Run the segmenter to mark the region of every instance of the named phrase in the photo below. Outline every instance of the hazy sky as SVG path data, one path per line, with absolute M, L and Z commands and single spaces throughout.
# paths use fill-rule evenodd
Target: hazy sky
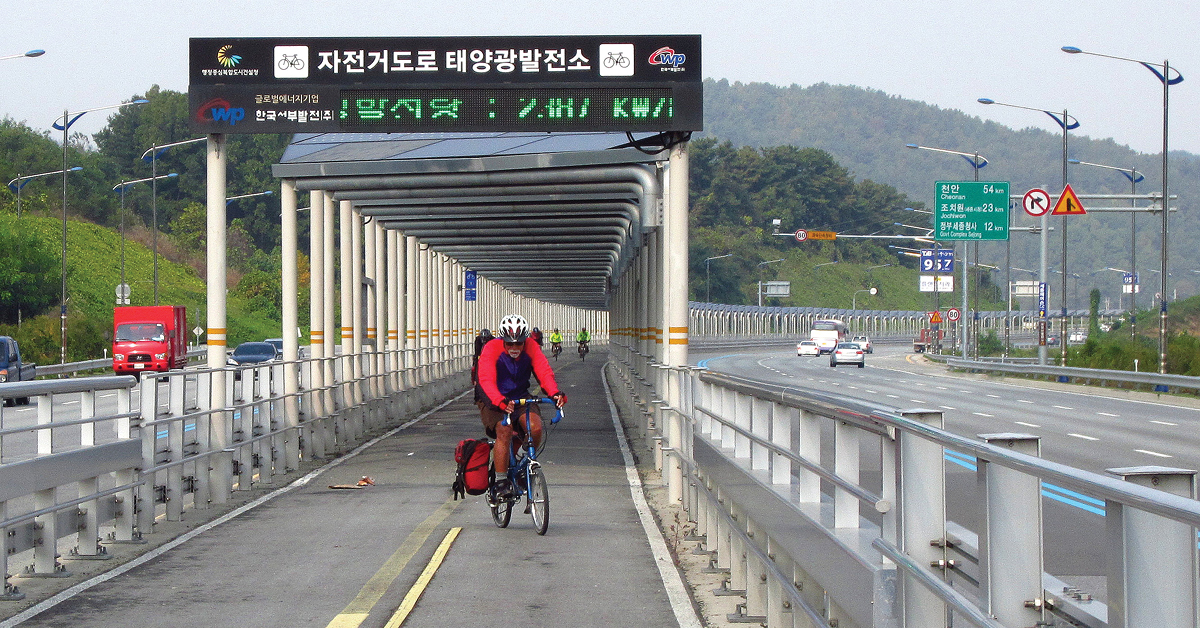
M 134 0 L 2 0 L 9 8 L 0 24 L 0 56 L 45 48 L 45 56 L 0 61 L 0 114 L 46 130 L 65 109 L 78 110 L 117 103 L 154 85 L 183 92 L 187 89 L 188 37 L 253 36 L 417 36 L 689 33 L 703 36 L 703 70 L 706 77 L 806 86 L 817 82 L 856 85 L 991 119 L 1015 128 L 1034 126 L 1058 133 L 1058 127 L 1044 114 L 976 103 L 980 97 L 1043 109 L 1067 110 L 1082 123 L 1077 132 L 1094 138 L 1112 138 L 1141 152 L 1158 153 L 1162 142 L 1162 86 L 1152 73 L 1133 63 L 1060 52 L 1062 45 L 1178 66 L 1187 80 L 1171 89 L 1170 148 L 1200 153 L 1200 5 L 1194 0 L 1026 0 L 958 1 L 810 0 L 554 1 L 393 0 L 382 2 L 331 0 L 170 2 Z M 71 130 L 91 134 L 103 127 L 107 111 L 85 115 Z M 986 151 L 986 147 L 947 147 L 955 149 Z

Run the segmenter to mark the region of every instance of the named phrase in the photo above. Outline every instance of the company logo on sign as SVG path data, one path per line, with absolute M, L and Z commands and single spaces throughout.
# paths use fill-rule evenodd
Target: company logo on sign
M 274 73 L 275 78 L 309 78 L 308 66 L 309 52 L 309 46 L 275 46 L 273 59 Z
M 635 71 L 633 60 L 635 52 L 633 44 L 599 44 L 599 76 L 633 76 Z
M 218 50 L 217 57 L 218 62 L 224 67 L 229 68 L 235 67 L 241 62 L 242 57 L 233 53 L 233 45 L 225 45 Z
M 686 55 L 680 53 L 676 53 L 672 48 L 664 46 L 653 52 L 649 57 L 648 61 L 651 65 L 660 66 L 670 66 L 668 67 L 660 67 L 660 71 L 667 71 L 680 72 L 685 69 L 681 67 L 686 60 Z
M 245 118 L 245 109 L 232 107 L 230 103 L 224 99 L 220 98 L 215 98 L 205 103 L 198 108 L 195 116 L 195 120 L 201 123 L 226 122 L 231 126 L 235 126 L 237 123 Z

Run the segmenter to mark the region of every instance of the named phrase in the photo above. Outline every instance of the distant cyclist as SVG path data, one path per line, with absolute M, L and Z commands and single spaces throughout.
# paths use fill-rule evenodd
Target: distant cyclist
M 474 343 L 475 347 L 471 370 L 471 382 L 475 389 L 475 402 L 481 401 L 481 396 L 479 391 L 477 374 L 478 368 L 478 361 L 482 350 L 485 345 L 495 337 L 488 328 L 483 328 L 475 339 Z
M 562 349 L 563 336 L 558 329 L 554 329 L 549 336 L 549 340 L 552 346 L 552 353 L 556 358 Z
M 591 339 L 591 335 L 584 326 L 577 335 L 576 339 L 577 343 L 583 346 L 587 346 Z
M 537 403 L 518 408 L 513 400 L 530 398 L 530 376 L 536 376 L 539 385 L 560 408 L 568 401 L 566 395 L 559 390 L 552 369 L 541 350 L 531 337 L 527 321 L 519 315 L 509 315 L 502 320 L 497 331 L 498 337 L 485 344 L 478 360 L 478 387 L 481 398 L 478 404 L 486 433 L 496 439 L 493 458 L 497 480 L 497 495 L 509 496 L 513 490 L 506 478 L 511 447 L 514 434 L 523 438 L 525 429 L 525 409 L 529 410 L 530 432 L 535 446 L 541 443 L 542 423 Z M 508 426 L 500 424 L 505 415 L 511 413 L 522 418 Z
M 530 336 L 539 346 L 539 347 L 543 346 L 543 333 L 539 328 L 535 327 L 531 330 Z

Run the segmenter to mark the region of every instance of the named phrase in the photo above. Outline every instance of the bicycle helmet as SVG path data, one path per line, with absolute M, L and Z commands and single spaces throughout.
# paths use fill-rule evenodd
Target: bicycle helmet
M 514 314 L 505 317 L 501 321 L 498 328 L 498 336 L 503 340 L 507 342 L 521 342 L 525 340 L 529 337 L 530 328 L 525 318 L 519 315 Z

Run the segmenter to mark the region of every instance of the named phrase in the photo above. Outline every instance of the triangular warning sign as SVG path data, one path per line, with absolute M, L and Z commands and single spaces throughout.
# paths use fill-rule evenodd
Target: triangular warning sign
M 1059 198 L 1051 214 L 1052 215 L 1084 215 L 1086 212 L 1079 199 L 1069 184 L 1067 184 Z
M 931 313 L 930 320 L 931 324 L 939 324 L 943 322 L 943 320 L 940 311 L 935 311 Z

